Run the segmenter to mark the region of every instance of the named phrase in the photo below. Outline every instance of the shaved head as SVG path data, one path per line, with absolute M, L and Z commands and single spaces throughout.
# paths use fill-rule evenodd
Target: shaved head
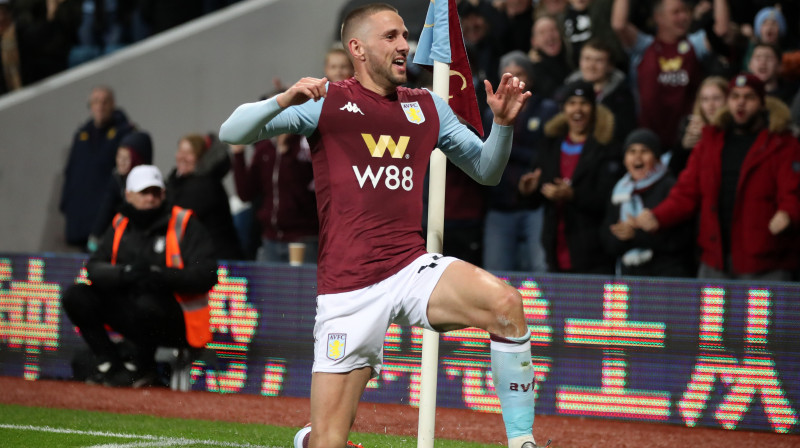
M 347 42 L 353 37 L 358 37 L 362 26 L 365 22 L 364 19 L 376 13 L 384 11 L 390 11 L 398 13 L 397 9 L 390 5 L 383 3 L 375 3 L 359 7 L 348 13 L 343 21 L 341 31 L 341 42 L 347 48 Z

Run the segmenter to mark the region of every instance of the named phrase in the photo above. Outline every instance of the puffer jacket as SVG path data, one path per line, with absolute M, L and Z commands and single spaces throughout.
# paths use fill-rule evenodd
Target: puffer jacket
M 797 266 L 797 229 L 800 225 L 800 145 L 788 130 L 790 116 L 788 108 L 777 100 L 767 97 L 766 106 L 769 115 L 768 126 L 760 132 L 747 154 L 740 169 L 731 229 L 730 254 L 733 274 L 748 274 L 780 269 L 791 270 Z M 731 112 L 724 107 L 717 115 L 711 125 L 705 127 L 700 140 L 692 152 L 687 165 L 669 195 L 653 212 L 661 227 L 671 227 L 699 213 L 699 232 L 697 242 L 702 251 L 700 261 L 718 270 L 724 270 L 723 247 L 718 210 L 721 182 L 721 155 L 725 142 L 725 134 L 732 120 Z M 778 209 L 787 212 L 791 220 L 791 227 L 778 235 L 772 235 L 767 226 Z

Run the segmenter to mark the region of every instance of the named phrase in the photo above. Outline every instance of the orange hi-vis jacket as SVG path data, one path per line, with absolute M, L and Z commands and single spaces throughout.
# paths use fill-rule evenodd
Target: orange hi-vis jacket
M 204 347 L 212 339 L 209 322 L 210 318 L 210 312 L 208 302 L 208 294 L 182 294 L 174 291 L 174 296 L 182 308 L 186 329 L 186 338 L 190 346 L 198 348 Z M 172 268 L 183 269 L 184 265 L 179 246 L 185 231 L 188 222 L 192 214 L 191 210 L 173 206 L 166 236 L 166 268 Z M 128 223 L 128 218 L 118 213 L 112 221 L 112 225 L 115 230 L 112 249 L 111 264 L 115 266 L 118 252 L 119 245 Z

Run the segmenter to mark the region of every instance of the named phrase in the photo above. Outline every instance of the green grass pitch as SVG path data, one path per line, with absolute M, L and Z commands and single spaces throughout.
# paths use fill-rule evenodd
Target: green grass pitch
M 14 405 L 0 405 L 0 447 L 85 447 L 100 448 L 167 447 L 291 448 L 296 428 L 187 419 L 161 418 L 145 415 L 128 415 L 86 411 L 29 407 Z M 416 437 L 358 433 L 352 433 L 350 439 L 363 444 L 365 448 L 410 448 L 418 446 Z M 438 439 L 435 444 L 437 448 L 486 448 L 499 446 Z

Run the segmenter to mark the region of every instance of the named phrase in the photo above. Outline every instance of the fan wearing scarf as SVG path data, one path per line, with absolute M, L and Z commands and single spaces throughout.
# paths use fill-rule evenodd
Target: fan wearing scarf
M 660 161 L 661 149 L 660 140 L 656 134 L 648 129 L 641 128 L 630 133 L 626 139 L 623 163 L 627 172 L 615 185 L 606 213 L 605 221 L 601 231 L 601 238 L 608 253 L 617 257 L 616 270 L 617 275 L 630 275 L 684 277 L 693 276 L 695 271 L 692 256 L 693 239 L 691 226 L 687 224 L 673 228 L 669 232 L 653 234 L 636 228 L 634 219 L 646 208 L 653 208 L 666 197 L 676 180 L 669 172 L 665 163 Z

